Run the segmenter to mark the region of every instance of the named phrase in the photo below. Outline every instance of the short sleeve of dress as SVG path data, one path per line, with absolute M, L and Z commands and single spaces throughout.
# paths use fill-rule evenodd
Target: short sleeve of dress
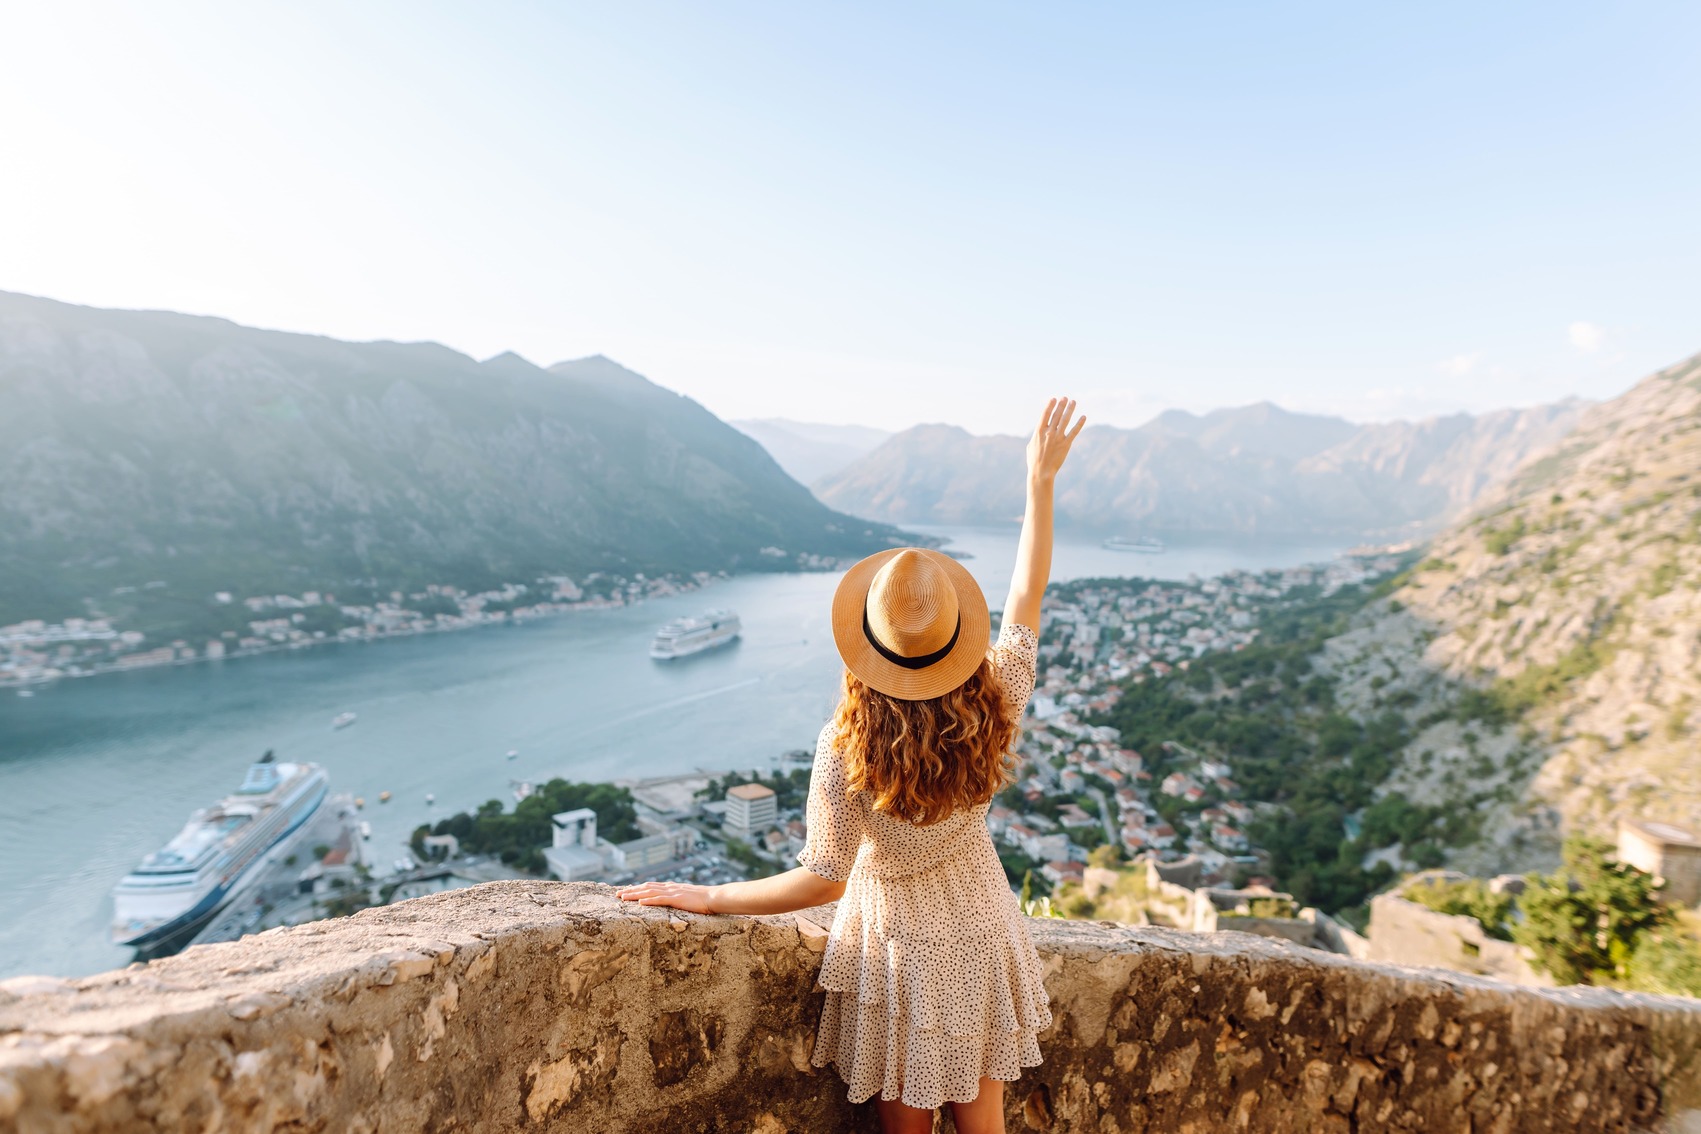
M 1001 628 L 993 649 L 992 663 L 1013 719 L 1020 720 L 1035 686 L 1037 663 L 1037 636 L 1032 629 L 1019 623 L 1005 622 Z
M 848 878 L 863 840 L 863 827 L 859 810 L 850 798 L 843 755 L 834 727 L 829 722 L 820 735 L 811 774 L 806 809 L 806 844 L 798 856 L 798 862 L 814 873 L 829 880 L 841 882 Z

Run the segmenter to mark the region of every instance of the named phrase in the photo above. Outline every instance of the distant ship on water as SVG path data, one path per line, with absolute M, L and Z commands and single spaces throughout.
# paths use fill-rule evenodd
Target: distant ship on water
M 700 616 L 678 619 L 666 624 L 657 632 L 650 649 L 651 658 L 657 660 L 670 660 L 695 654 L 729 644 L 741 635 L 741 623 L 738 615 L 730 610 L 710 610 Z
M 1130 538 L 1113 536 L 1102 540 L 1102 546 L 1108 550 L 1149 554 L 1162 554 L 1167 549 L 1161 540 L 1148 536 Z
M 185 943 L 260 875 L 271 851 L 283 843 L 317 813 L 326 796 L 329 776 L 319 764 L 275 762 L 270 751 L 250 767 L 241 787 L 216 805 L 194 813 L 183 829 L 164 846 L 149 855 L 114 887 L 113 943 L 158 953 Z
M 357 719 L 357 714 L 351 710 L 338 715 L 332 720 L 331 727 L 334 730 L 342 729 L 354 723 Z

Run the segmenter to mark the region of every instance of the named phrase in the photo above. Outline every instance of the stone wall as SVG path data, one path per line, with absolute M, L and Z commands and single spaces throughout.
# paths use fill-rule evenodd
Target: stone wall
M 820 998 L 812 991 L 826 911 L 766 918 L 699 917 L 620 904 L 594 884 L 505 882 L 438 894 L 353 916 L 265 934 L 86 979 L 17 978 L 0 985 L 0 1129 L 31 1134 L 146 1130 L 715 1132 L 761 1134 L 875 1131 L 873 1106 L 851 1107 L 835 1074 L 808 1066 Z M 1701 1004 L 1594 990 L 1525 990 L 1477 978 L 1377 966 L 1236 933 L 1208 935 L 1080 922 L 1033 921 L 1058 1019 L 1041 1043 L 1047 1060 L 1007 1094 L 1012 1131 L 1496 1131 L 1701 1129 Z
M 1490 937 L 1475 917 L 1443 914 L 1389 892 L 1373 897 L 1368 932 L 1369 943 L 1367 959 L 1404 965 L 1440 967 L 1532 987 L 1552 987 L 1553 979 L 1537 971 L 1527 962 L 1525 949 L 1514 943 Z
M 1311 922 L 1314 928 L 1313 946 L 1361 960 L 1369 959 L 1370 949 L 1369 939 L 1311 906 L 1300 911 L 1300 917 Z

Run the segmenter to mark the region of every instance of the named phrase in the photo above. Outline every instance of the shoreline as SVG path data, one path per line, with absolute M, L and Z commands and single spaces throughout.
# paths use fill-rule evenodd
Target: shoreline
M 115 661 L 73 670 L 59 670 L 43 676 L 15 680 L 0 671 L 0 692 L 10 691 L 19 696 L 32 697 L 35 690 L 67 680 L 95 678 L 140 671 L 217 663 L 332 645 L 362 645 L 398 639 L 499 627 L 571 615 L 587 611 L 627 609 L 654 599 L 701 592 L 718 580 L 736 577 L 723 572 L 703 578 L 657 578 L 646 582 L 666 585 L 669 590 L 656 590 L 619 599 L 596 598 L 565 603 L 545 602 L 475 619 L 462 615 L 446 621 L 440 616 L 433 622 L 346 636 L 333 634 L 231 649 L 221 653 L 183 652 L 176 646 L 167 646 L 120 656 Z M 764 574 L 814 574 L 817 570 L 759 573 Z M 164 650 L 173 650 L 173 657 L 150 658 Z

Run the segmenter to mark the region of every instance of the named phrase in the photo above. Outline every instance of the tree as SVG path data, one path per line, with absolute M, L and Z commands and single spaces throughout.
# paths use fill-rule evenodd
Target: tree
M 1630 962 L 1626 985 L 1635 991 L 1701 997 L 1701 953 L 1695 940 L 1671 928 L 1643 935 Z
M 587 806 L 596 812 L 599 836 L 615 843 L 639 837 L 635 806 L 627 789 L 599 783 L 575 783 L 556 778 L 543 784 L 530 796 L 516 804 L 512 812 L 505 812 L 501 801 L 492 799 L 481 805 L 473 815 L 461 811 L 438 822 L 429 832 L 422 827 L 414 832 L 415 856 L 423 858 L 423 836 L 453 834 L 465 852 L 498 855 L 503 862 L 534 873 L 545 869 L 542 851 L 552 840 L 551 815 Z
M 1550 875 L 1530 874 L 1519 904 L 1524 918 L 1512 929 L 1513 940 L 1533 950 L 1535 966 L 1562 984 L 1589 984 L 1626 979 L 1641 936 L 1672 923 L 1675 913 L 1659 899 L 1659 884 L 1652 875 L 1614 859 L 1609 844 L 1589 837 L 1573 837 L 1564 843 L 1562 868 Z

